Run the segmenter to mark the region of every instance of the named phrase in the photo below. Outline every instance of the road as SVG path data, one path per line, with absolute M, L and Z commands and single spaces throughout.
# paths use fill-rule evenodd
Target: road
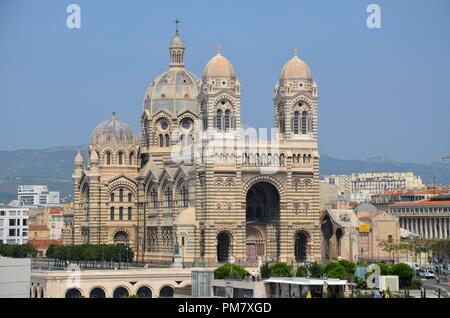
M 450 298 L 450 287 L 448 279 L 441 279 L 441 282 L 438 284 L 436 279 L 422 279 L 423 285 L 423 287 L 427 289 L 428 290 L 437 290 L 438 288 L 442 289 L 441 293 L 441 297 L 446 298 Z

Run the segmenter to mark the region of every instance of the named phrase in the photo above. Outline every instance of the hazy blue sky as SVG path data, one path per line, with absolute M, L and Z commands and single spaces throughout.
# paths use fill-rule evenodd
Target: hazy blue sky
M 185 58 L 188 69 L 201 77 L 205 63 L 214 55 L 217 43 L 222 44 L 222 52 L 233 64 L 242 85 L 242 121 L 256 127 L 273 127 L 273 89 L 284 63 L 293 56 L 293 47 L 300 47 L 300 56 L 309 66 L 319 86 L 319 140 L 321 152 L 344 159 L 383 156 L 399 161 L 418 162 L 438 161 L 441 155 L 450 151 L 450 1 L 231 1 L 48 1 L 34 1 L 0 0 L 0 149 L 36 148 L 87 143 L 92 129 L 114 111 L 138 132 L 143 95 L 149 82 L 168 67 L 168 44 L 174 33 L 174 19 L 179 17 L 181 34 L 187 47 Z M 66 24 L 66 6 L 75 2 L 81 6 L 81 29 L 67 29 Z M 368 29 L 366 25 L 366 8 L 371 2 L 381 5 L 381 29 Z

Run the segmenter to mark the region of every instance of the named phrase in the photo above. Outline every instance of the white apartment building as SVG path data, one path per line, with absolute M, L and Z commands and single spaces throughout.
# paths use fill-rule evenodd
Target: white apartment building
M 411 172 L 372 172 L 370 173 L 355 173 L 351 175 L 351 192 L 356 193 L 367 192 L 371 194 L 375 194 L 389 190 L 418 189 L 420 189 L 424 187 L 421 177 L 415 175 Z
M 391 190 L 415 190 L 424 188 L 424 185 L 420 176 L 416 176 L 411 172 L 370 172 L 366 173 L 354 173 L 350 175 L 330 175 L 324 176 L 325 183 L 337 186 L 341 194 L 349 194 L 350 201 L 361 202 L 369 202 L 372 195 Z
M 18 200 L 20 206 L 55 206 L 60 204 L 60 193 L 56 191 L 49 191 L 46 185 L 18 185 Z
M 9 244 L 26 244 L 28 241 L 28 208 L 20 207 L 0 207 L 0 243 Z
M 351 191 L 351 176 L 349 175 L 328 175 L 324 177 L 324 182 L 333 185 L 335 185 L 339 190 L 342 193 Z

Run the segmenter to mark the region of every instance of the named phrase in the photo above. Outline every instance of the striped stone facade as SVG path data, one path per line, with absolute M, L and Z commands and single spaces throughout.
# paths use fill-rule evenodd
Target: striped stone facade
M 137 260 L 163 264 L 175 264 L 177 259 L 188 266 L 215 266 L 221 262 L 232 262 L 255 265 L 264 261 L 307 262 L 321 259 L 321 235 L 319 217 L 319 155 L 317 141 L 317 87 L 306 64 L 296 56 L 285 65 L 275 88 L 274 105 L 274 129 L 268 133 L 241 127 L 241 100 L 240 83 L 230 62 L 219 53 L 208 62 L 201 80 L 185 70 L 183 61 L 184 45 L 177 31 L 169 50 L 176 51 L 176 63 L 172 62 L 169 70 L 156 78 L 150 85 L 144 98 L 144 110 L 141 119 L 141 137 L 127 136 L 128 126 L 114 117 L 93 132 L 93 136 L 104 133 L 106 136 L 92 137 L 89 149 L 88 167 L 84 168 L 81 156 L 77 156 L 74 175 L 74 214 L 73 231 L 75 244 L 120 243 L 132 245 Z

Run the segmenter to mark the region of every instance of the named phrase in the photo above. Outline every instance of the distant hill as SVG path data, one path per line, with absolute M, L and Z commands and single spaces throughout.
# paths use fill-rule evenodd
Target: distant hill
M 434 162 L 430 164 L 404 163 L 396 162 L 383 158 L 369 158 L 365 160 L 346 160 L 333 158 L 325 154 L 321 154 L 320 163 L 320 172 L 321 176 L 332 174 L 348 174 L 360 172 L 411 172 L 422 177 L 423 181 L 427 184 L 433 184 L 433 177 L 435 177 L 436 184 L 450 184 L 450 162 Z
M 7 151 L 0 151 L 0 201 L 4 202 L 17 198 L 17 186 L 21 184 L 47 184 L 50 190 L 60 191 L 62 197 L 70 196 L 72 192 L 71 176 L 73 171 L 73 160 L 79 148 L 86 159 L 86 146 L 76 146 L 58 147 L 46 149 L 38 149 Z M 371 158 L 364 160 L 346 160 L 333 158 L 325 154 L 321 154 L 320 171 L 321 176 L 332 174 L 350 174 L 356 172 L 370 172 L 411 171 L 421 176 L 426 183 L 432 183 L 435 175 L 437 184 L 450 184 L 450 162 L 428 164 L 400 163 L 381 158 Z

